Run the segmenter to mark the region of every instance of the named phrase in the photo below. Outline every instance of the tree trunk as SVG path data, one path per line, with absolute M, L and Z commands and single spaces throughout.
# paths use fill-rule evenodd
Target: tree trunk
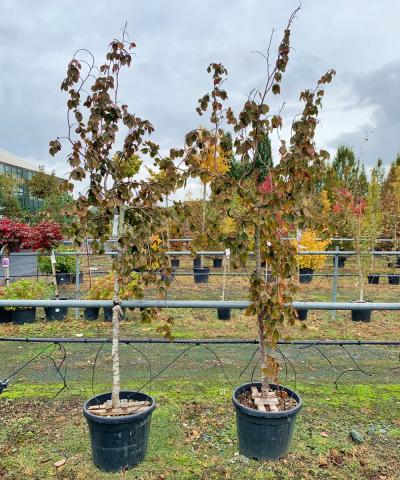
M 265 328 L 263 316 L 260 312 L 257 317 L 258 325 L 259 347 L 262 372 L 261 375 L 262 391 L 262 395 L 265 397 L 269 390 L 268 379 L 266 376 L 265 371 L 267 367 L 267 360 L 265 338 Z M 255 249 L 256 271 L 258 277 L 262 280 L 261 253 L 261 238 L 260 227 L 256 225 L 255 234 Z
M 167 246 L 168 250 L 171 250 L 170 245 L 170 219 L 168 215 L 167 219 L 167 223 L 166 227 L 167 231 Z M 166 197 L 166 204 L 167 216 L 168 214 L 169 202 L 169 198 L 167 194 Z
M 202 235 L 203 239 L 205 238 L 206 228 L 206 191 L 207 185 L 204 181 L 203 185 L 203 189 L 202 208 Z M 200 266 L 203 267 L 203 256 L 200 256 Z
M 120 271 L 114 271 L 114 297 L 113 299 L 114 303 L 112 317 L 112 408 L 120 408 L 120 373 L 119 350 L 119 323 L 122 312 L 120 304 L 120 292 L 121 278 L 123 266 L 123 250 L 124 246 L 122 246 L 118 254 L 118 263 Z M 118 234 L 118 238 L 122 238 L 124 227 L 124 210 L 122 206 L 119 210 Z
M 55 290 L 55 298 L 58 299 L 59 299 L 59 291 L 57 282 L 56 271 L 56 259 L 54 251 L 54 248 L 51 253 L 51 261 L 52 277 L 53 283 Z

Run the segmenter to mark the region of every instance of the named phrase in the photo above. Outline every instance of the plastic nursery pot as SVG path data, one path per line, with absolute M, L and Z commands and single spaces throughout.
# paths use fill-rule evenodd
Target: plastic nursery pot
M 375 274 L 369 274 L 367 278 L 368 278 L 368 284 L 379 284 L 379 275 Z
M 209 277 L 210 268 L 193 268 L 194 279 L 194 283 L 198 284 L 203 283 L 208 283 Z
M 99 395 L 90 399 L 84 404 L 83 413 L 87 420 L 90 435 L 93 463 L 103 471 L 108 472 L 119 472 L 133 467 L 140 463 L 144 458 L 146 454 L 152 413 L 155 408 L 155 402 L 153 398 L 143 393 L 125 391 L 120 393 L 120 398 L 142 401 L 150 401 L 151 405 L 147 410 L 141 413 L 121 416 L 107 417 L 94 415 L 87 409 L 91 406 L 104 403 L 112 397 L 110 393 Z
M 28 323 L 33 323 L 35 322 L 36 314 L 36 308 L 32 307 L 33 308 L 23 308 L 17 309 L 12 311 L 12 319 L 14 323 L 20 325 Z
M 104 316 L 104 320 L 108 322 L 111 322 L 112 320 L 112 307 L 104 307 L 103 310 Z M 123 308 L 122 311 L 122 315 L 121 320 L 123 320 L 125 316 L 125 308 Z
M 351 317 L 352 321 L 359 322 L 369 322 L 371 321 L 372 311 L 371 309 L 366 309 L 360 310 L 352 309 L 351 312 Z M 353 302 L 356 303 L 369 303 L 367 302 Z
M 12 322 L 12 312 L 8 310 L 7 311 L 4 307 L 0 307 L 0 323 L 5 323 Z
M 313 276 L 314 270 L 310 268 L 300 268 L 299 271 L 299 282 L 302 283 L 311 283 Z
M 176 258 L 172 258 L 174 259 L 171 259 L 171 267 L 174 268 L 179 268 L 180 264 L 180 260 Z
M 217 316 L 219 320 L 230 320 L 231 316 L 231 309 L 227 308 L 217 308 Z
M 47 321 L 61 320 L 65 320 L 67 318 L 68 312 L 68 307 L 45 307 L 44 309 Z M 59 300 L 66 300 L 66 298 L 63 298 Z
M 388 275 L 388 283 L 391 285 L 399 285 L 400 283 L 400 274 L 391 274 L 393 275 Z
M 71 273 L 57 272 L 56 275 L 56 280 L 58 285 L 64 285 L 75 284 L 76 282 L 76 275 L 75 273 Z M 79 283 L 82 284 L 83 282 L 83 273 L 79 273 Z
M 99 307 L 86 307 L 84 310 L 84 319 L 94 321 L 92 320 L 97 320 L 99 316 Z
M 258 460 L 276 460 L 285 457 L 289 451 L 294 430 L 296 417 L 302 407 L 301 398 L 293 391 L 286 387 L 270 384 L 271 389 L 280 389 L 286 391 L 290 397 L 294 398 L 297 402 L 296 406 L 290 410 L 275 412 L 263 412 L 249 408 L 239 403 L 238 398 L 240 394 L 250 390 L 252 386 L 260 387 L 262 383 L 249 383 L 239 387 L 233 392 L 232 401 L 236 411 L 237 434 L 239 446 L 239 452 L 246 457 Z
M 305 321 L 307 318 L 308 314 L 308 310 L 306 309 L 296 309 L 297 316 L 299 321 Z
M 195 257 L 197 258 L 193 259 L 193 268 L 200 268 L 201 266 L 201 258 L 199 257 Z
M 216 268 L 222 268 L 222 258 L 214 258 L 213 261 L 213 267 Z
M 339 255 L 338 258 L 338 268 L 344 268 L 346 263 L 347 257 L 343 255 Z M 335 256 L 333 256 L 333 263 L 332 261 L 334 267 L 335 265 Z

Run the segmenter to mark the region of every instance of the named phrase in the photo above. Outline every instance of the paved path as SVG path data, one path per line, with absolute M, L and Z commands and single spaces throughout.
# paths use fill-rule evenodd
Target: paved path
M 27 276 L 36 276 L 37 270 L 37 256 L 27 256 L 22 253 L 18 253 L 10 255 L 10 277 L 15 276 L 17 280 L 18 277 Z M 0 267 L 0 278 L 4 278 L 4 269 Z

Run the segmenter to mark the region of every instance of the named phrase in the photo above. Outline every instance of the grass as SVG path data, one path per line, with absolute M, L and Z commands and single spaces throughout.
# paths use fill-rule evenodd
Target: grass
M 298 418 L 292 451 L 287 458 L 277 462 L 258 462 L 238 456 L 234 412 L 230 400 L 231 387 L 249 380 L 253 369 L 258 370 L 254 360 L 240 377 L 255 349 L 254 345 L 213 347 L 213 352 L 201 346 L 192 348 L 144 390 L 155 395 L 158 406 L 153 416 L 148 454 L 143 464 L 128 472 L 112 475 L 102 473 L 92 466 L 88 433 L 82 413 L 82 402 L 92 395 L 90 383 L 97 345 L 66 345 L 68 366 L 67 382 L 69 389 L 54 397 L 62 385 L 52 362 L 59 364 L 64 353 L 60 350 L 50 351 L 19 373 L 0 397 L 0 478 L 9 480 L 30 479 L 92 479 L 124 478 L 149 480 L 290 479 L 337 479 L 396 480 L 399 476 L 400 420 L 400 388 L 398 384 L 398 349 L 382 347 L 352 347 L 346 351 L 339 347 L 325 347 L 323 355 L 314 348 L 283 347 L 282 352 L 290 361 L 286 379 L 285 365 L 282 361 L 281 381 L 295 388 L 303 398 L 304 408 Z M 256 338 L 255 321 L 237 310 L 229 322 L 217 320 L 215 310 L 175 310 L 161 312 L 152 324 L 141 324 L 137 311 L 131 311 L 121 326 L 121 335 L 125 337 L 157 337 L 168 312 L 174 317 L 173 335 L 177 338 Z M 334 320 L 330 312 L 310 312 L 307 322 L 286 329 L 284 335 L 293 339 L 377 339 L 398 340 L 400 336 L 399 312 L 374 312 L 372 323 L 352 323 L 347 312 L 338 312 Z M 72 309 L 66 322 L 45 322 L 43 311 L 39 309 L 36 324 L 19 326 L 0 323 L 0 336 L 84 337 L 110 337 L 111 325 L 101 320 L 92 323 L 75 317 Z M 121 364 L 124 388 L 138 389 L 146 382 L 149 374 L 146 356 L 150 360 L 153 372 L 158 372 L 187 347 L 175 345 L 141 345 L 139 352 L 127 346 L 121 346 Z M 214 276 L 207 285 L 194 285 L 192 277 L 179 275 L 168 293 L 170 299 L 219 299 L 222 278 Z M 4 378 L 42 349 L 44 345 L 1 343 L 0 378 Z M 316 277 L 310 285 L 300 285 L 297 300 L 331 300 L 331 279 Z M 105 346 L 97 360 L 94 392 L 110 391 L 110 347 Z M 368 287 L 367 298 L 375 301 L 398 302 L 400 287 L 387 285 L 387 280 L 382 278 L 383 285 Z M 231 277 L 227 285 L 227 299 L 246 299 L 247 281 L 246 277 Z M 342 276 L 339 280 L 338 301 L 355 300 L 357 296 L 355 278 Z M 363 435 L 363 443 L 357 444 L 349 435 L 354 430 Z M 341 273 L 355 272 L 350 259 Z M 146 293 L 148 298 L 157 298 L 157 292 L 150 288 Z M 62 293 L 73 297 L 73 287 L 66 287 Z M 343 371 L 337 391 L 332 383 Z M 66 463 L 57 469 L 52 464 L 64 458 Z M 190 270 L 189 259 L 183 261 L 183 269 Z M 388 273 L 382 260 L 378 271 Z M 88 288 L 87 276 L 81 292 Z M 296 386 L 292 365 L 298 375 Z M 219 364 L 219 358 L 223 363 L 225 376 Z M 98 266 L 107 269 L 102 259 Z
M 38 397 L 27 399 L 22 395 L 11 399 L 3 399 L 0 403 L 2 426 L 0 434 L 0 476 L 5 479 L 93 479 L 121 478 L 155 480 L 232 479 L 336 479 L 395 480 L 398 472 L 398 451 L 400 444 L 398 411 L 400 386 L 350 386 L 337 393 L 329 386 L 312 387 L 299 384 L 298 389 L 304 400 L 304 411 L 299 415 L 291 453 L 284 459 L 277 462 L 258 462 L 241 457 L 237 453 L 234 412 L 228 394 L 216 385 L 199 385 L 182 382 L 178 393 L 169 382 L 155 392 L 158 406 L 153 415 L 148 455 L 140 466 L 123 474 L 103 474 L 92 465 L 86 424 L 81 412 L 82 398 L 76 396 L 54 400 Z M 354 429 L 364 437 L 363 443 L 357 445 L 349 436 Z M 65 465 L 56 469 L 52 464 L 61 459 L 65 459 Z

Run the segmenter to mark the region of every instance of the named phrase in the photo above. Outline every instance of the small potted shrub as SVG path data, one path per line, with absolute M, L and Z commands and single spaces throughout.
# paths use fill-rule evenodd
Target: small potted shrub
M 56 270 L 56 280 L 58 285 L 74 284 L 76 280 L 75 269 L 76 271 L 76 260 L 74 255 L 56 255 L 56 262 L 55 266 Z M 46 274 L 51 275 L 52 273 L 51 258 L 49 253 L 49 256 L 45 255 L 39 257 L 38 264 L 40 272 Z M 75 250 L 73 248 L 65 246 L 61 246 L 57 248 L 57 252 L 72 252 Z M 80 283 L 84 282 L 83 281 L 83 273 L 80 273 Z
M 295 313 L 291 304 L 297 287 L 294 278 L 297 267 L 295 246 L 285 238 L 296 228 L 304 229 L 312 220 L 311 197 L 320 179 L 329 153 L 315 149 L 314 137 L 325 84 L 330 82 L 335 72 L 331 70 L 321 77 L 315 89 L 302 91 L 300 97 L 305 109 L 293 120 L 290 143 L 282 141 L 279 151 L 279 158 L 270 165 L 262 161 L 261 149 L 266 143 L 266 137 L 282 127 L 283 119 L 278 115 L 270 114 L 265 99 L 268 93 L 279 94 L 282 75 L 288 63 L 290 27 L 296 11 L 291 16 L 279 47 L 277 61 L 271 64 L 268 77 L 262 90 L 250 94 L 238 116 L 223 104 L 228 94 L 222 87 L 228 73 L 222 64 L 213 63 L 207 69 L 212 75 L 213 90 L 200 98 L 197 110 L 201 115 L 210 110 L 210 127 L 206 136 L 209 144 L 214 146 L 216 156 L 220 133 L 225 123 L 234 131 L 230 170 L 225 174 L 215 174 L 211 183 L 213 199 L 221 209 L 221 218 L 228 214 L 233 219 L 235 233 L 226 237 L 226 246 L 230 248 L 234 263 L 245 268 L 249 257 L 250 243 L 254 245 L 256 269 L 250 276 L 250 307 L 246 313 L 257 321 L 261 370 L 261 381 L 242 385 L 233 392 L 232 401 L 236 412 L 239 452 L 249 458 L 274 460 L 284 457 L 289 450 L 296 417 L 302 406 L 300 397 L 296 392 L 278 383 L 277 377 L 279 369 L 276 347 L 285 323 L 294 324 Z M 192 177 L 204 173 L 195 159 L 205 143 L 204 135 L 195 130 L 186 134 L 186 155 L 187 175 Z M 272 273 L 271 281 L 267 283 L 261 264 L 265 260 Z
M 12 321 L 12 312 L 4 307 L 0 307 L 0 323 L 7 323 Z M 0 286 L 0 300 L 5 298 L 5 288 L 2 286 Z
M 299 279 L 300 283 L 310 283 L 312 280 L 314 272 L 322 269 L 325 264 L 326 259 L 326 255 L 297 255 L 297 261 L 299 268 Z M 300 240 L 296 242 L 298 251 L 325 251 L 329 243 L 329 240 L 318 240 L 318 235 L 316 231 L 311 229 L 306 229 L 301 235 Z
M 91 300 L 112 300 L 114 293 L 115 276 L 112 272 L 107 275 L 93 279 L 91 287 L 87 293 L 86 299 Z M 140 274 L 132 272 L 130 281 L 121 288 L 120 298 L 124 300 L 140 298 L 141 294 L 141 289 L 139 285 Z M 99 308 L 95 307 L 86 307 L 84 313 L 84 318 L 87 320 L 98 320 Z M 106 307 L 103 309 L 104 313 L 104 321 L 112 321 L 112 307 Z
M 5 288 L 4 299 L 11 300 L 37 300 L 49 298 L 52 292 L 52 288 L 43 281 L 35 281 L 27 279 L 21 279 L 10 284 Z M 18 308 L 12 307 L 7 307 L 12 313 L 12 318 L 13 322 L 20 325 L 22 324 L 35 322 L 36 312 L 36 307 L 22 307 Z

